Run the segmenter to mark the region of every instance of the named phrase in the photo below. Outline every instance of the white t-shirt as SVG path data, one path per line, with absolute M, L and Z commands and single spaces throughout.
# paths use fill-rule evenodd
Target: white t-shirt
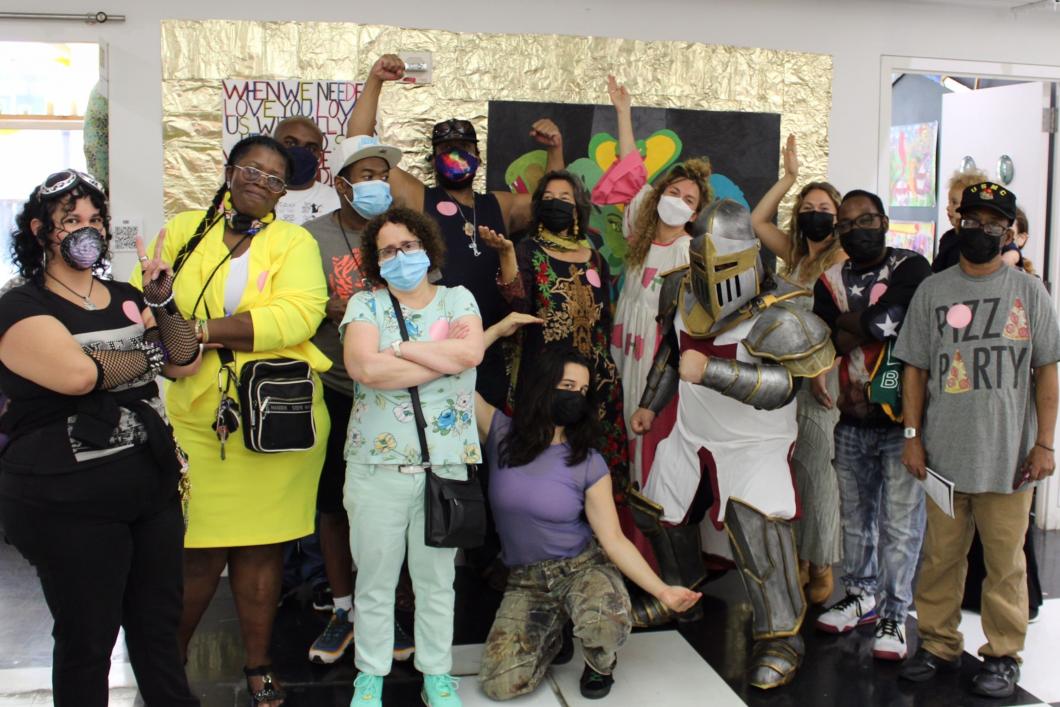
M 301 225 L 307 221 L 332 212 L 340 207 L 339 197 L 333 188 L 317 181 L 310 188 L 302 190 L 289 189 L 285 195 L 280 199 L 275 208 L 277 218 L 286 221 Z

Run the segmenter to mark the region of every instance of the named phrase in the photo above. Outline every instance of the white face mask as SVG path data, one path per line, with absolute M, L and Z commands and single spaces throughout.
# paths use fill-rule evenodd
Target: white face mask
M 660 218 L 666 225 L 676 227 L 688 222 L 691 218 L 693 213 L 693 209 L 687 205 L 684 201 L 677 197 L 665 195 L 660 198 L 657 208 L 657 212 Z

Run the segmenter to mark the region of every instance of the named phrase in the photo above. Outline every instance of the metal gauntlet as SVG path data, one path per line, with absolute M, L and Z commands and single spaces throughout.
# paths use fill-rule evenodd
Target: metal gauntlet
M 657 414 L 664 409 L 677 392 L 679 380 L 678 369 L 673 365 L 672 344 L 664 339 L 648 374 L 646 386 L 639 403 L 639 407 L 648 409 Z
M 701 384 L 722 394 L 758 408 L 768 410 L 777 409 L 786 405 L 793 399 L 796 389 L 792 376 L 784 366 L 772 364 L 753 364 L 715 357 L 710 357 L 703 373 Z

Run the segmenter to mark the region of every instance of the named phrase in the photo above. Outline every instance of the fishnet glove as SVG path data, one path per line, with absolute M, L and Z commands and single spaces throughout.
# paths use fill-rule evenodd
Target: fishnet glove
M 120 385 L 151 375 L 158 375 L 164 364 L 164 358 L 161 348 L 157 345 L 146 340 L 136 344 L 132 350 L 85 349 L 85 353 L 95 362 L 99 373 L 95 389 L 100 390 L 110 390 Z
M 146 301 L 150 307 L 152 303 L 158 304 L 167 302 L 171 297 L 173 293 L 173 289 L 174 277 L 172 273 L 163 270 L 155 280 L 143 283 L 143 294 Z
M 199 352 L 198 342 L 193 321 L 183 319 L 176 307 L 171 304 L 174 277 L 171 273 L 163 271 L 154 281 L 144 283 L 143 294 L 153 313 L 158 327 L 161 345 L 168 362 L 178 366 L 188 365 L 195 360 Z M 164 306 L 154 307 L 150 303 L 161 304 L 165 302 Z

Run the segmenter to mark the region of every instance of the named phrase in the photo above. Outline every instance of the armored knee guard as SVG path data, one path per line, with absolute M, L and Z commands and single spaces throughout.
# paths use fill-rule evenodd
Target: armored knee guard
M 789 683 L 801 663 L 804 647 L 799 633 L 806 611 L 806 604 L 799 578 L 794 535 L 789 521 L 768 517 L 738 500 L 731 498 L 726 513 L 726 525 L 736 561 L 753 608 L 753 635 L 755 642 L 749 680 L 756 687 L 767 689 Z
M 667 527 L 661 523 L 662 507 L 637 491 L 629 491 L 628 504 L 637 527 L 650 541 L 658 562 L 661 578 L 668 584 L 691 588 L 700 584 L 707 578 L 700 547 L 699 528 L 695 525 Z M 670 622 L 676 618 L 680 621 L 694 621 L 702 618 L 702 608 L 698 603 L 686 612 L 676 615 L 654 597 L 644 595 L 633 602 L 633 624 L 639 627 L 663 625 Z

